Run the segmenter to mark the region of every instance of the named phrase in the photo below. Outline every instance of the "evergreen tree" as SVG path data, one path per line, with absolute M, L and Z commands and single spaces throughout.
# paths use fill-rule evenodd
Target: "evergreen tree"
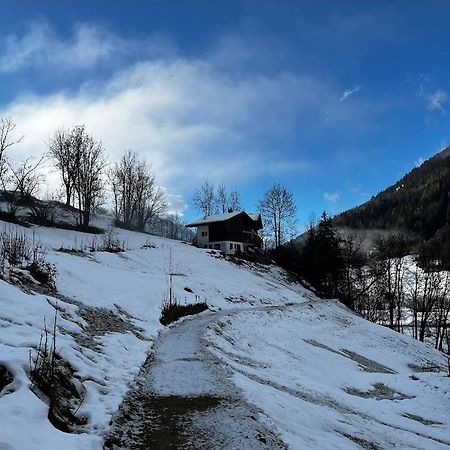
M 342 274 L 343 264 L 342 252 L 340 246 L 340 240 L 334 229 L 331 218 L 324 212 L 321 217 L 319 224 L 315 227 L 312 225 L 308 231 L 306 242 L 301 255 L 301 271 L 306 280 L 310 283 L 324 295 L 328 297 L 334 297 L 338 295 L 339 287 L 339 282 Z

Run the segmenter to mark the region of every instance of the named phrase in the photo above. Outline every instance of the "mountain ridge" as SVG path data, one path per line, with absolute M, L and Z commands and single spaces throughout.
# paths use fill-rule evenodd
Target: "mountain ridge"
M 360 230 L 380 229 L 385 230 L 397 230 L 413 237 L 417 241 L 426 241 L 437 237 L 449 226 L 450 218 L 450 204 L 449 200 L 450 184 L 450 145 L 407 173 L 399 180 L 379 193 L 363 204 L 339 214 L 333 218 L 334 226 Z

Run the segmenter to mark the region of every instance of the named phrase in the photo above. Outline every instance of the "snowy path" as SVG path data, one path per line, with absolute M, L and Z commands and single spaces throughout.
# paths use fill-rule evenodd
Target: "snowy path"
M 231 314 L 238 314 L 247 310 L 243 308 L 239 310 L 210 313 L 188 319 L 162 333 L 155 346 L 153 355 L 142 369 L 135 386 L 127 395 L 120 410 L 114 419 L 110 434 L 105 441 L 105 449 L 129 448 L 134 449 L 272 449 L 285 449 L 286 445 L 264 424 L 260 421 L 260 412 L 253 406 L 245 402 L 242 394 L 230 379 L 231 371 L 206 348 L 207 344 L 203 337 L 209 325 L 215 321 Z M 283 305 L 250 309 L 282 309 Z

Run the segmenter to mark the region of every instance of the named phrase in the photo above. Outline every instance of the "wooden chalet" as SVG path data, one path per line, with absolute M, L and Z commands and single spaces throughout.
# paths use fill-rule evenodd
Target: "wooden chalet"
M 198 247 L 219 250 L 228 254 L 233 254 L 237 252 L 248 252 L 262 247 L 262 240 L 257 232 L 263 228 L 260 214 L 251 214 L 244 211 L 229 212 L 229 213 L 207 216 L 185 226 L 197 229 L 194 242 Z

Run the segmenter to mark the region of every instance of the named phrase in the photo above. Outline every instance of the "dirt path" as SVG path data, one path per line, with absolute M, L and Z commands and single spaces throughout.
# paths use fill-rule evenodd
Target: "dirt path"
M 229 378 L 231 373 L 206 347 L 203 336 L 209 324 L 223 316 L 230 314 L 230 311 L 204 314 L 187 320 L 165 331 L 156 342 L 153 355 L 144 365 L 134 387 L 126 396 L 120 409 L 113 420 L 110 433 L 105 438 L 104 450 L 132 449 L 132 450 L 155 449 L 189 449 L 202 450 L 225 449 L 230 450 L 287 449 L 286 445 L 269 429 L 260 420 L 259 411 L 253 406 L 246 403 L 241 394 Z

